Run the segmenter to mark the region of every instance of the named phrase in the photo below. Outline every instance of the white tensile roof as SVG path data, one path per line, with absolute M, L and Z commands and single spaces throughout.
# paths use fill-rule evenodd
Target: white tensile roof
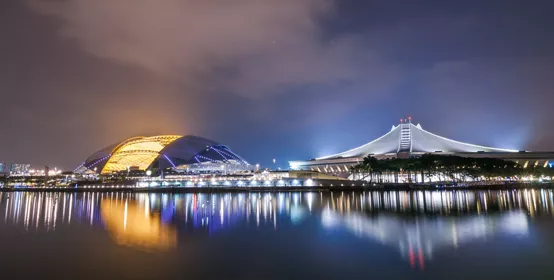
M 426 153 L 438 152 L 453 153 L 467 153 L 488 152 L 495 153 L 518 152 L 517 150 L 501 149 L 465 143 L 453 140 L 434 134 L 423 129 L 420 124 L 416 125 L 409 123 L 402 123 L 393 127 L 390 131 L 384 135 L 368 143 L 356 148 L 340 153 L 316 159 L 327 159 L 339 157 L 362 157 L 372 154 L 376 155 L 403 152 Z

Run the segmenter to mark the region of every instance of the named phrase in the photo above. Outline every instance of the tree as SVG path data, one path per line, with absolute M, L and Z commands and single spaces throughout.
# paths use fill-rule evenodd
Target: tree
M 533 176 L 535 178 L 548 177 L 550 180 L 554 175 L 554 169 L 535 166 L 527 168 L 523 168 L 515 162 L 501 159 L 491 158 L 472 158 L 450 155 L 424 154 L 418 158 L 397 158 L 378 160 L 371 156 L 364 157 L 363 161 L 351 168 L 352 173 L 363 174 L 362 179 L 369 178 L 370 183 L 375 179 L 381 182 L 393 182 L 397 183 L 401 173 L 405 172 L 408 178 L 408 182 L 412 184 L 414 176 L 417 182 L 417 174 L 421 174 L 422 181 L 425 182 L 426 177 L 430 183 L 434 177 L 439 177 L 439 181 L 451 181 L 455 183 L 479 180 L 484 179 L 487 181 L 503 181 L 509 178 L 516 180 L 521 180 L 521 178 Z

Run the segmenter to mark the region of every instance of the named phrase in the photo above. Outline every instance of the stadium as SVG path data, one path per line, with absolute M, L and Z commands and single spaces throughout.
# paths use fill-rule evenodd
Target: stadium
M 172 169 L 177 171 L 190 172 L 219 172 L 223 173 L 244 170 L 250 167 L 249 163 L 226 146 L 205 138 L 190 135 L 186 136 L 172 135 L 160 135 L 145 137 L 133 137 L 119 143 L 108 146 L 90 155 L 74 172 L 79 173 L 87 173 L 110 174 L 125 171 L 139 171 Z
M 393 126 L 389 132 L 376 139 L 358 147 L 340 153 L 309 160 L 289 161 L 291 170 L 310 170 L 346 178 L 351 175 L 350 168 L 362 161 L 364 157 L 369 156 L 381 159 L 419 157 L 425 154 L 444 155 L 452 155 L 471 158 L 494 158 L 514 161 L 524 168 L 529 166 L 554 167 L 554 152 L 537 152 L 489 147 L 456 141 L 424 130 L 420 124 L 414 125 L 411 118 L 402 118 L 399 125 Z

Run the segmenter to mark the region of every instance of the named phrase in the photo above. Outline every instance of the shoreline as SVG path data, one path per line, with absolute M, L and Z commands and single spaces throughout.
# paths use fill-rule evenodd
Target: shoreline
M 472 191 L 473 190 L 507 190 L 530 189 L 554 189 L 554 185 L 550 184 L 502 184 L 462 187 L 451 186 L 439 187 L 428 185 L 398 184 L 389 185 L 361 186 L 317 186 L 309 187 L 305 186 L 291 187 L 193 187 L 167 187 L 151 188 L 115 187 L 110 186 L 91 188 L 86 188 L 82 187 L 74 188 L 59 187 L 37 188 L 0 188 L 0 192 L 123 192 L 146 193 L 213 193 L 236 192 L 293 192 L 352 191 L 428 191 L 443 190 L 447 191 L 464 190 Z

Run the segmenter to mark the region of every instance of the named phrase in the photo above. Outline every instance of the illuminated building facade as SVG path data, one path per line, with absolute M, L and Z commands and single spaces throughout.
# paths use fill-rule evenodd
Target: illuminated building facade
M 345 177 L 350 176 L 350 168 L 363 160 L 367 156 L 372 156 L 379 159 L 419 157 L 424 154 L 452 155 L 475 158 L 495 158 L 515 161 L 523 167 L 533 166 L 554 167 L 554 152 L 532 152 L 495 148 L 461 142 L 449 139 L 424 130 L 420 124 L 415 125 L 411 122 L 411 118 L 403 118 L 397 126 L 393 125 L 390 131 L 382 136 L 364 145 L 336 154 L 305 161 L 289 161 L 290 168 L 294 170 L 310 170 Z
M 154 169 L 162 170 L 170 168 L 175 170 L 192 171 L 198 170 L 203 171 L 246 169 L 250 165 L 244 159 L 233 152 L 226 146 L 204 138 L 195 136 L 161 135 L 146 137 L 134 137 L 110 146 L 96 152 L 87 158 L 83 164 L 76 169 L 77 173 L 93 172 L 103 174 L 133 170 L 144 171 Z
M 27 175 L 30 173 L 30 164 L 24 164 L 16 163 L 12 163 L 10 167 L 10 175 L 14 175 L 15 176 L 20 175 L 18 176 Z

